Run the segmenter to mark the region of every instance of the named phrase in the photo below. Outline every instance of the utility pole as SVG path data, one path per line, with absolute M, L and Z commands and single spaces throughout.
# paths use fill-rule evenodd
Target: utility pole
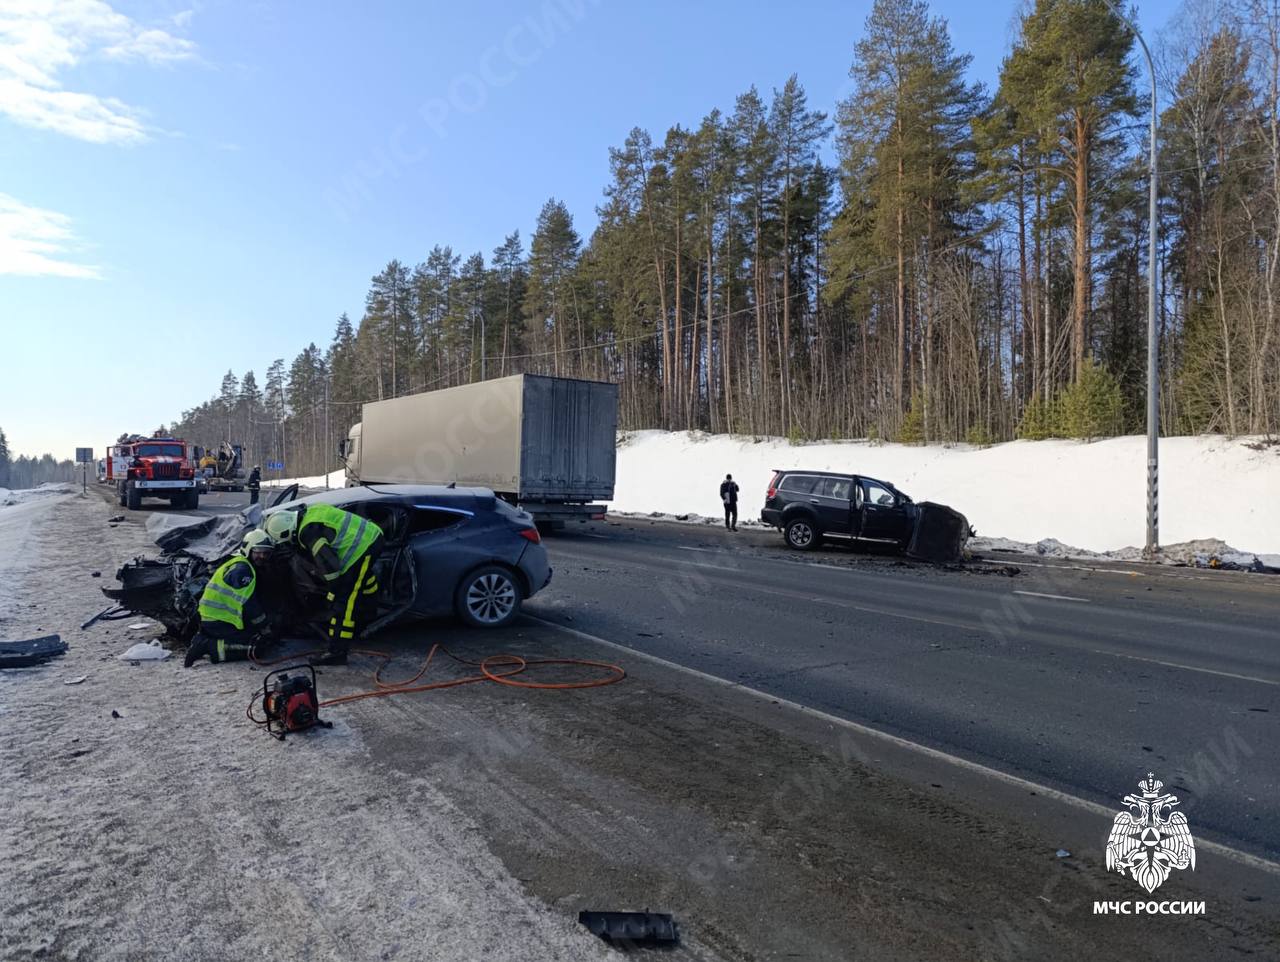
M 1158 520 L 1159 358 L 1158 330 L 1156 321 L 1158 221 L 1157 216 L 1157 124 L 1158 118 L 1156 73 L 1152 56 L 1147 45 L 1136 27 L 1113 0 L 1107 0 L 1108 8 L 1128 26 L 1142 48 L 1151 76 L 1151 106 L 1149 160 L 1149 247 L 1148 270 L 1148 341 L 1147 364 L 1147 504 L 1145 558 L 1152 559 L 1159 553 Z
M 486 334 L 485 319 L 483 306 L 477 307 L 477 303 L 473 302 L 473 309 L 479 317 L 480 325 L 480 381 L 486 380 Z
M 330 412 L 329 398 L 330 394 L 330 377 L 327 376 L 325 380 L 325 450 L 324 459 L 325 489 L 329 491 L 329 465 L 331 464 Z

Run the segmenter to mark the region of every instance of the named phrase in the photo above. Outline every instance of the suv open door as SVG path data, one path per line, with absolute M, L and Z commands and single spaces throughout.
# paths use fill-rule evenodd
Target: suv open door
M 908 507 L 910 500 L 887 484 L 868 478 L 858 478 L 862 504 L 857 506 L 859 521 L 857 536 L 865 539 L 891 541 L 905 547 L 911 536 L 914 520 Z

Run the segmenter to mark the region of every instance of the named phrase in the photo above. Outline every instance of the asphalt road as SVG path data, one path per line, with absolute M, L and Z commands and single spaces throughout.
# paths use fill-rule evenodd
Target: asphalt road
M 962 570 L 944 570 L 834 545 L 804 554 L 788 550 L 773 530 L 675 524 L 616 518 L 608 523 L 573 526 L 546 540 L 556 572 L 552 590 L 530 600 L 529 613 L 621 645 L 1116 809 L 1149 770 L 1174 792 L 1199 835 L 1268 859 L 1280 861 L 1280 667 L 1280 577 L 1139 565 L 1087 564 L 995 554 Z M 201 511 L 221 514 L 240 510 L 248 501 L 244 493 L 202 496 Z
M 530 601 L 529 612 L 602 638 L 1116 809 L 1150 770 L 1178 795 L 1199 835 L 1272 860 L 1280 855 L 1280 626 L 1280 578 L 1144 566 L 1086 566 L 1002 556 L 962 571 L 939 570 L 835 547 L 801 555 L 785 549 L 776 533 L 625 521 L 573 530 L 548 541 L 556 571 L 553 591 Z
M 676 911 L 686 939 L 672 959 L 1094 959 L 1275 957 L 1280 900 L 1276 733 L 1280 580 L 1265 576 L 999 556 L 951 571 L 836 547 L 804 555 L 787 550 L 776 533 L 616 518 L 546 538 L 556 577 L 508 630 L 482 632 L 447 622 L 412 623 L 380 634 L 370 643 L 393 658 L 390 677 L 411 678 L 434 642 L 465 662 L 437 657 L 428 677 L 449 678 L 498 653 L 607 661 L 625 667 L 625 683 L 584 691 L 547 693 L 487 684 L 339 705 L 331 716 L 362 738 L 372 765 L 430 781 L 464 811 L 514 878 L 548 907 L 571 918 L 582 908 L 651 908 Z M 1208 900 L 1206 918 L 1100 917 L 1090 911 L 1097 899 L 1133 899 L 1143 892 L 1104 865 L 1110 821 L 1149 770 L 1181 798 L 1197 842 L 1197 868 L 1170 880 L 1155 897 Z M 358 655 L 347 668 L 320 670 L 326 695 L 365 690 L 376 663 Z M 244 494 L 202 498 L 202 513 L 242 509 Z M 246 666 L 202 667 L 192 678 L 231 678 Z M 535 678 L 577 677 L 573 670 L 544 666 Z

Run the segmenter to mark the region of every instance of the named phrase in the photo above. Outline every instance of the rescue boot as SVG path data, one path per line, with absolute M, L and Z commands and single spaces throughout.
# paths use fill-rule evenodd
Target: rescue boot
M 184 667 L 189 668 L 198 660 L 204 657 L 213 655 L 214 651 L 212 639 L 202 633 L 197 633 L 191 642 L 184 659 Z

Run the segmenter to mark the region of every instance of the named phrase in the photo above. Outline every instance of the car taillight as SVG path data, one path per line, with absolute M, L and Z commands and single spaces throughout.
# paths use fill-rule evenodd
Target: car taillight
M 540 534 L 536 527 L 531 527 L 527 528 L 522 528 L 518 530 L 518 535 L 535 544 L 540 544 L 541 540 Z
M 767 499 L 772 499 L 776 496 L 777 492 L 777 488 L 772 486 L 767 489 Z

